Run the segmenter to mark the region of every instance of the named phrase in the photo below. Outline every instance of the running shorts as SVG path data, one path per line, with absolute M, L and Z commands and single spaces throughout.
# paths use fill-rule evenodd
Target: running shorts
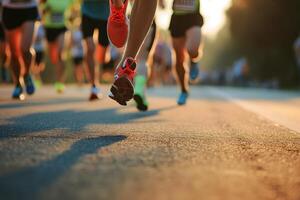
M 3 42 L 5 41 L 5 34 L 3 26 L 3 25 L 0 21 L 0 41 Z
M 38 65 L 42 63 L 44 56 L 44 52 L 42 51 L 36 51 L 35 55 L 36 53 L 35 60 L 35 64 Z
M 195 26 L 202 27 L 204 23 L 204 21 L 202 15 L 199 13 L 190 13 L 188 14 L 174 14 L 172 15 L 170 24 L 169 29 L 171 33 L 171 36 L 175 38 L 178 37 L 184 37 L 188 29 Z
M 8 30 L 11 30 L 19 27 L 25 22 L 30 21 L 34 21 L 38 20 L 39 16 L 38 10 L 37 7 L 27 8 L 12 8 L 4 7 L 3 10 L 3 14 L 2 12 L 3 17 L 2 19 L 4 27 L 5 28 Z
M 73 63 L 76 65 L 78 65 L 82 63 L 83 61 L 83 57 L 73 57 Z
M 107 34 L 107 20 L 94 19 L 83 14 L 82 16 L 82 20 L 81 29 L 83 34 L 83 38 L 93 37 L 94 31 L 96 29 L 98 29 L 99 32 L 98 37 L 98 43 L 103 46 L 106 47 L 109 45 L 109 42 Z
M 47 41 L 51 43 L 52 42 L 53 42 L 57 39 L 59 35 L 64 33 L 68 30 L 67 29 L 66 27 L 57 28 L 53 28 L 45 27 L 45 32 Z

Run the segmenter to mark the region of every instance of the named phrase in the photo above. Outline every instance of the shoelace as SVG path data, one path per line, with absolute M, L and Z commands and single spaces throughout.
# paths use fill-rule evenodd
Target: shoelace
M 132 79 L 133 79 L 135 72 L 136 71 L 129 68 L 131 67 L 122 68 L 121 66 L 120 71 L 121 69 L 121 74 L 126 74 Z
M 124 23 L 125 14 L 123 12 L 123 8 L 119 9 L 113 8 L 112 11 L 112 20 L 117 23 Z
M 118 70 L 117 74 L 115 74 L 115 78 L 116 80 L 119 76 L 120 75 L 127 74 L 132 80 L 134 76 L 136 71 L 134 70 L 136 69 L 131 69 L 130 66 L 132 64 L 134 64 L 135 61 L 133 59 L 132 63 L 127 63 L 124 67 L 119 67 Z

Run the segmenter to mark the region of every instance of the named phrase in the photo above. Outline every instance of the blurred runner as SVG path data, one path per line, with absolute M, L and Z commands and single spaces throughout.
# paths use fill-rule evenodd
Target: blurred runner
M 82 42 L 83 38 L 81 30 L 78 28 L 74 28 L 71 32 L 71 50 L 72 58 L 74 66 L 74 73 L 76 81 L 80 87 L 84 82 L 84 69 L 83 62 L 84 52 Z
M 6 65 L 7 63 L 7 57 L 8 59 L 7 50 L 7 44 L 5 40 L 5 34 L 2 22 L 2 1 L 0 1 L 0 65 L 1 75 L 1 79 L 3 83 L 8 83 L 9 81 L 9 75 L 8 70 Z
M 161 41 L 158 41 L 154 52 L 152 65 L 151 70 L 149 83 L 147 83 L 151 86 L 155 86 L 158 82 L 158 84 L 170 85 L 175 83 L 175 81 L 172 72 L 172 62 L 173 64 L 172 57 L 172 50 L 168 44 L 164 41 L 160 40 Z
M 297 65 L 298 63 L 298 69 L 300 73 L 300 32 L 299 35 L 294 44 L 294 48 L 296 57 Z
M 97 87 L 96 81 L 98 80 L 95 73 L 96 59 L 95 60 L 96 45 L 94 39 L 94 32 L 97 28 L 98 32 L 98 55 L 100 67 L 101 69 L 105 60 L 105 56 L 107 52 L 107 48 L 109 44 L 107 33 L 107 21 L 109 14 L 109 0 L 83 0 L 81 9 L 82 13 L 82 31 L 85 45 L 86 49 L 85 56 L 85 61 L 88 67 L 89 75 L 90 73 L 91 92 L 89 100 L 95 100 L 99 99 L 98 95 L 100 91 Z
M 146 98 L 146 91 L 147 83 L 149 75 L 149 63 L 148 65 L 149 60 L 148 58 L 153 45 L 155 40 L 156 32 L 156 25 L 154 21 L 152 25 L 153 26 L 151 26 L 142 46 L 141 47 L 136 59 L 137 63 L 137 72 L 135 77 L 134 78 L 134 97 L 133 97 L 136 103 L 137 107 L 137 109 L 141 111 L 145 111 L 148 110 L 148 102 Z
M 172 39 L 173 47 L 175 51 L 176 59 L 176 71 L 178 76 L 178 80 L 181 88 L 181 92 L 177 101 L 178 105 L 185 105 L 188 97 L 189 88 L 189 80 L 188 69 L 185 65 L 185 57 L 188 53 L 190 60 L 190 78 L 193 82 L 198 76 L 199 70 L 198 62 L 201 56 L 200 46 L 201 42 L 201 28 L 203 25 L 203 18 L 199 11 L 200 7 L 200 0 L 174 0 L 173 5 L 173 13 L 172 15 L 169 29 L 171 33 Z
M 156 32 L 156 24 L 154 20 L 145 39 L 144 42 L 140 48 L 136 58 L 137 64 L 137 72 L 134 78 L 134 101 L 135 99 L 137 109 L 141 111 L 145 111 L 148 110 L 148 106 L 149 104 L 146 98 L 146 91 L 147 83 L 149 75 L 149 56 L 155 40 Z M 135 0 L 130 1 L 133 3 L 134 1 Z
M 123 1 L 121 0 L 110 0 L 110 15 L 107 28 L 109 37 L 111 41 L 115 46 L 120 47 L 124 45 L 127 41 L 126 47 L 121 61 L 116 69 L 115 74 L 115 80 L 110 90 L 111 92 L 109 96 L 116 101 L 121 105 L 127 105 L 127 101 L 131 100 L 134 94 L 133 79 L 135 74 L 136 64 L 135 58 L 146 36 L 153 21 L 153 19 L 157 5 L 157 0 L 145 1 L 138 0 L 134 2 L 131 14 L 129 34 L 127 39 L 128 26 L 127 23 L 127 19 L 125 15 L 128 0 Z
M 37 2 L 34 0 L 12 1 L 14 0 L 2 0 L 3 10 L 2 18 L 8 44 L 10 49 L 11 55 L 11 63 L 13 71 L 13 76 L 15 84 L 15 88 L 13 92 L 12 97 L 16 99 L 24 99 L 22 84 L 24 79 L 27 94 L 32 95 L 35 91 L 35 89 L 33 81 L 30 75 L 30 69 L 32 61 L 32 55 L 30 49 L 33 39 L 34 27 L 34 23 L 38 18 L 39 14 L 38 13 Z
M 42 24 L 38 23 L 37 25 L 37 29 L 36 34 L 33 45 L 33 48 L 35 52 L 35 60 L 34 65 L 32 69 L 33 75 L 34 73 L 35 84 L 38 89 L 42 84 L 42 82 L 40 74 L 45 69 L 44 56 L 45 47 L 44 42 L 45 35 L 44 26 L 43 28 Z
M 42 4 L 43 16 L 43 22 L 45 29 L 46 37 L 48 44 L 49 54 L 51 62 L 55 66 L 56 72 L 56 77 L 55 88 L 58 93 L 63 93 L 65 88 L 64 83 L 64 63 L 63 52 L 65 40 L 65 32 L 67 31 L 66 22 L 67 18 L 66 18 L 65 14 L 67 10 L 72 4 L 75 0 L 41 0 Z

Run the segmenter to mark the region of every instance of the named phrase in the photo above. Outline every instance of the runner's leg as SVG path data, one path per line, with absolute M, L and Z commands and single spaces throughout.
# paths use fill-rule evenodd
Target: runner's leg
M 20 28 L 16 28 L 18 29 L 8 30 L 6 30 L 6 36 L 8 44 L 11 54 L 11 62 L 13 79 L 16 85 L 20 85 L 20 79 L 23 73 L 23 65 L 21 57 L 21 52 L 19 44 L 20 40 L 21 32 Z
M 195 26 L 187 30 L 186 35 L 186 48 L 190 58 L 195 62 L 199 61 L 202 55 L 202 52 L 200 48 L 201 42 L 201 28 L 197 26 Z
M 135 58 L 146 36 L 153 21 L 153 20 L 157 5 L 157 0 L 136 0 L 134 3 L 130 20 L 130 27 L 128 39 L 126 47 L 123 58 L 121 62 L 122 63 L 126 58 L 130 57 Z
M 157 0 L 150 1 L 146 0 L 138 0 L 134 2 L 130 23 L 130 27 L 128 40 L 122 60 L 116 70 L 116 78 L 114 83 L 111 89 L 111 93 L 109 96 L 120 104 L 123 105 L 127 105 L 126 101 L 132 99 L 134 91 L 132 83 L 136 64 L 134 60 L 139 50 L 152 23 L 157 5 Z M 120 67 L 123 63 L 124 66 Z
M 180 84 L 181 91 L 187 93 L 188 91 L 188 70 L 186 65 L 185 65 L 186 47 L 186 38 L 184 37 L 180 37 L 182 38 L 172 38 L 172 42 L 175 53 L 176 58 L 175 67 L 179 84 Z
M 88 73 L 90 77 L 90 81 L 91 85 L 95 85 L 95 67 L 94 69 L 95 63 L 95 44 L 93 38 L 94 37 L 88 37 L 84 39 L 84 41 L 86 48 L 85 62 L 86 62 L 88 70 Z
M 34 29 L 34 22 L 32 21 L 28 21 L 24 23 L 23 24 L 21 28 L 22 35 L 21 38 L 21 51 L 24 62 L 25 70 L 25 76 L 29 74 L 31 65 L 32 65 L 32 54 L 30 50 L 33 41 Z

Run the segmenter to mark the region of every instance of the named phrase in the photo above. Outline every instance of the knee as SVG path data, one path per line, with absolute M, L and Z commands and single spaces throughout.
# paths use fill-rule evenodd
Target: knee
M 190 57 L 190 58 L 194 59 L 199 57 L 200 53 L 199 52 L 199 48 L 195 47 L 188 47 L 187 51 Z

